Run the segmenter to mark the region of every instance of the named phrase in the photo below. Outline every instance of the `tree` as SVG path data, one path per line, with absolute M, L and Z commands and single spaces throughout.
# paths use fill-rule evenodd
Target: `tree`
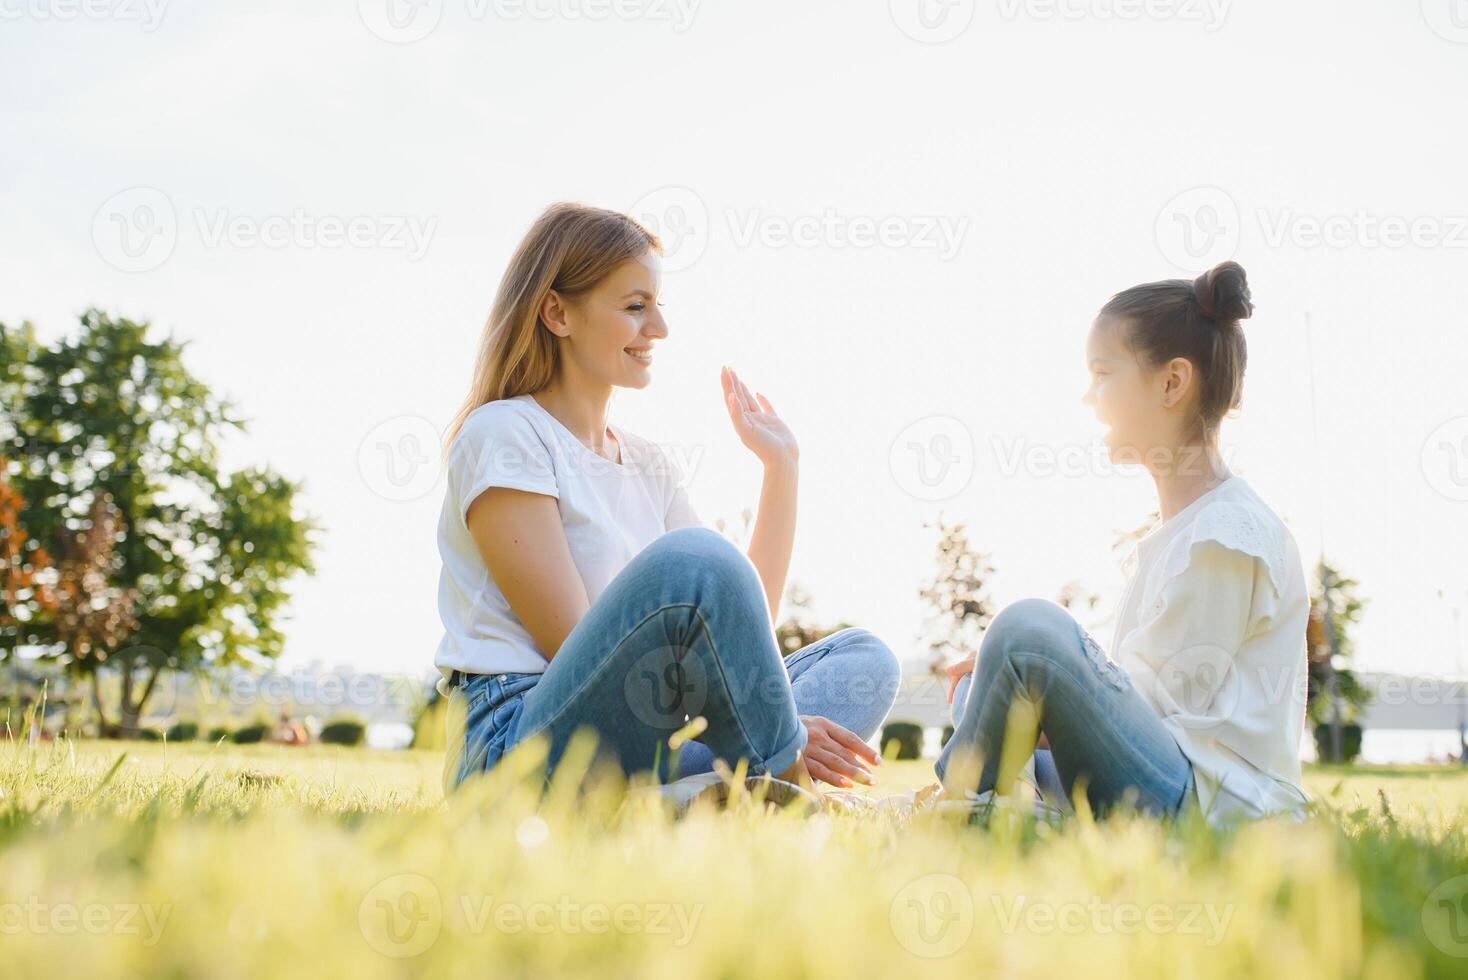
M 1341 723 L 1355 723 L 1372 696 L 1348 667 L 1355 651 L 1350 629 L 1358 622 L 1367 602 L 1356 594 L 1360 583 L 1343 576 L 1322 558 L 1317 569 L 1317 586 L 1312 596 L 1306 634 L 1308 678 L 1307 685 L 1307 716 L 1313 724 L 1329 724 L 1334 719 L 1334 705 L 1339 704 Z M 1331 627 L 1327 631 L 1326 622 L 1327 599 L 1330 612 Z
M 988 556 L 971 545 L 966 524 L 947 525 L 940 516 L 937 522 L 923 527 L 936 527 L 938 534 L 935 577 L 932 583 L 919 592 L 928 613 L 928 631 L 925 637 L 932 655 L 930 670 L 939 675 L 947 664 L 978 652 L 983 633 L 994 616 L 994 602 L 988 591 L 988 583 L 995 570 Z
M 19 654 L 23 633 L 38 616 L 55 608 L 55 594 L 41 579 L 52 566 L 50 555 L 21 525 L 21 516 L 25 509 L 25 500 L 9 482 L 7 461 L 0 456 L 0 659 L 7 655 L 11 658 L 11 717 L 19 718 L 21 710 L 21 684 Z
M 0 410 L 0 433 L 8 437 L 15 484 L 31 506 L 26 518 L 32 532 L 57 554 L 89 524 L 97 501 L 105 498 L 116 511 L 109 587 L 134 596 L 135 628 L 122 646 L 116 635 L 86 649 L 70 646 L 54 626 L 38 635 L 74 679 L 95 678 L 100 670 L 119 674 L 118 725 L 132 733 L 164 670 L 190 672 L 275 658 L 283 646 L 277 620 L 288 597 L 285 584 L 298 572 L 312 572 L 313 520 L 297 512 L 298 485 L 262 467 L 225 475 L 218 467 L 218 443 L 226 433 L 245 428 L 228 403 L 216 397 L 183 363 L 184 345 L 170 337 L 153 342 L 148 325 L 90 310 L 81 317 L 79 332 L 45 347 L 26 341 L 34 332 L 0 330 L 8 360 L 20 352 L 34 360 L 23 369 L 9 362 L 0 371 L 7 398 Z

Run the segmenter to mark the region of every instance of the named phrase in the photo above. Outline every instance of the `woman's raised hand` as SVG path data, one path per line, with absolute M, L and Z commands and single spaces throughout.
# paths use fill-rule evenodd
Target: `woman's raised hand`
M 798 444 L 792 432 L 763 393 L 755 394 L 740 380 L 732 368 L 724 367 L 720 373 L 725 402 L 733 425 L 741 441 L 765 466 L 792 465 L 798 461 Z

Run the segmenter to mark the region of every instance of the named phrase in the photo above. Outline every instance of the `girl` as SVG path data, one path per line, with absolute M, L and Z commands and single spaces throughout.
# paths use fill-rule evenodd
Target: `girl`
M 1008 769 L 1029 757 L 1040 737 L 1035 773 L 1047 796 L 1070 799 L 1080 785 L 1098 814 L 1128 799 L 1150 814 L 1169 815 L 1197 806 L 1214 822 L 1239 813 L 1254 817 L 1296 809 L 1310 800 L 1302 789 L 1298 753 L 1304 718 L 1305 637 L 1309 600 L 1298 549 L 1285 525 L 1242 479 L 1231 474 L 1217 450 L 1220 421 L 1240 400 L 1247 353 L 1240 325 L 1253 311 L 1244 268 L 1228 261 L 1193 280 L 1170 280 L 1137 286 L 1116 295 L 1103 307 L 1090 332 L 1086 353 L 1092 381 L 1085 399 L 1108 430 L 1105 440 L 1112 462 L 1144 465 L 1156 484 L 1160 518 L 1125 561 L 1128 584 L 1117 618 L 1112 660 L 1063 608 L 1048 602 L 1028 599 L 1004 609 L 989 627 L 977 656 L 949 669 L 955 680 L 956 730 L 935 767 L 947 797 L 1003 789 L 1012 773 L 999 774 L 1002 754 Z
M 656 346 L 670 333 L 658 305 L 660 242 L 625 214 L 558 203 L 536 221 L 510 261 L 485 328 L 469 396 L 448 434 L 447 488 L 437 532 L 442 561 L 438 603 L 445 630 L 435 660 L 466 729 L 450 735 L 450 784 L 493 767 L 506 751 L 530 736 L 546 737 L 554 767 L 576 728 L 594 729 L 600 747 L 628 773 L 656 769 L 661 779 L 670 776 L 668 736 L 698 715 L 707 719 L 706 732 L 679 752 L 680 774 L 709 772 L 716 758 L 795 782 L 870 783 L 879 755 L 866 744 L 892 706 L 898 678 L 896 659 L 884 644 L 865 630 L 845 629 L 782 660 L 771 626 L 783 590 L 795 531 L 798 448 L 793 435 L 764 394 L 754 395 L 731 369 L 722 373 L 723 396 L 736 434 L 764 466 L 763 488 L 747 557 L 717 533 L 699 527 L 674 461 L 653 444 L 607 421 L 613 389 L 647 387 Z

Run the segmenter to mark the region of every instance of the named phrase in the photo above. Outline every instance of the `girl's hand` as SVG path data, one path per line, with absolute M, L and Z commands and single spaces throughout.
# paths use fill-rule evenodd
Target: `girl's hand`
M 799 449 L 794 435 L 763 393 L 753 394 L 732 369 L 725 366 L 721 372 L 721 382 L 731 421 L 741 441 L 767 467 L 782 465 L 793 465 L 798 461 Z
M 948 703 L 952 704 L 958 684 L 961 678 L 973 672 L 976 664 L 976 655 L 971 655 L 966 658 L 945 668 L 945 672 L 949 675 Z M 1049 750 L 1050 746 L 1046 736 L 1042 730 L 1039 736 L 1037 748 Z
M 880 765 L 881 758 L 877 751 L 856 735 L 838 724 L 820 716 L 800 716 L 809 736 L 803 757 L 811 776 L 838 787 L 852 787 L 854 780 L 873 786 L 876 781 L 870 771 L 870 765 Z
M 976 664 L 976 655 L 971 655 L 966 658 L 945 668 L 945 672 L 950 677 L 947 698 L 948 703 L 953 704 L 956 688 L 961 678 L 973 672 Z

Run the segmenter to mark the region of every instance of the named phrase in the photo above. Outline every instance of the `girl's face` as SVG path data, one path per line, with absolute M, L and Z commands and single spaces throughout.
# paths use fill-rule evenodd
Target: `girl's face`
M 542 305 L 542 320 L 562 341 L 562 368 L 594 384 L 643 389 L 650 383 L 654 342 L 669 335 L 657 301 L 660 287 L 660 260 L 652 251 L 622 263 L 588 293 L 575 297 L 562 297 L 552 292 Z
M 1097 320 L 1090 332 L 1085 350 L 1092 384 L 1082 401 L 1093 407 L 1096 417 L 1108 429 L 1104 438 L 1110 461 L 1115 464 L 1147 464 L 1156 460 L 1158 454 L 1176 449 L 1177 423 L 1172 407 L 1178 393 L 1173 365 L 1152 370 L 1126 345 L 1123 336 L 1124 324 Z

